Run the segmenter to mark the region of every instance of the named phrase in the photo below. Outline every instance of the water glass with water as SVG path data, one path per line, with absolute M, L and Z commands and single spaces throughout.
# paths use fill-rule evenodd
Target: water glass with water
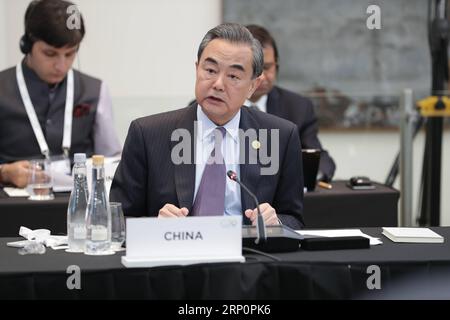
M 117 202 L 110 202 L 111 216 L 111 249 L 117 251 L 121 250 L 121 247 L 125 240 L 125 221 L 121 203 Z
M 36 160 L 31 160 L 29 170 L 27 190 L 29 194 L 29 200 L 50 200 L 54 199 L 53 190 L 53 182 L 51 170 L 51 161 L 47 159 L 38 159 Z

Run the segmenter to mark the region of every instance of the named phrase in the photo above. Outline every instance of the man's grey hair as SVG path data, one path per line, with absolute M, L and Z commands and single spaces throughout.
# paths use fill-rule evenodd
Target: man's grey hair
M 225 23 L 215 27 L 207 32 L 200 44 L 197 55 L 198 62 L 199 61 L 203 52 L 206 47 L 212 40 L 217 39 L 221 39 L 226 40 L 232 43 L 238 43 L 247 44 L 251 47 L 253 55 L 253 61 L 252 65 L 253 69 L 252 79 L 254 79 L 261 75 L 263 70 L 264 60 L 263 50 L 261 45 L 259 41 L 254 38 L 248 29 L 244 26 L 239 24 L 233 23 Z

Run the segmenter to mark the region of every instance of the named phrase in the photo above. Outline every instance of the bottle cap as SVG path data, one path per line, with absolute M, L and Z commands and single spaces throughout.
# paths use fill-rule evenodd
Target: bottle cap
M 93 165 L 103 165 L 104 163 L 104 156 L 102 155 L 95 155 L 92 157 L 93 163 Z
M 77 163 L 84 163 L 86 160 L 86 154 L 84 153 L 75 153 L 74 156 L 74 162 Z

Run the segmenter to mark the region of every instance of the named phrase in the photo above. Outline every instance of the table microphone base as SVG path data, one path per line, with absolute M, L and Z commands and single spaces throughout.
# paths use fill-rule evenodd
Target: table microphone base
M 288 227 L 283 225 L 271 226 L 266 226 L 267 236 L 266 241 L 256 244 L 256 227 L 244 225 L 242 231 L 242 246 L 264 252 L 272 253 L 281 252 L 289 252 L 296 251 L 300 249 L 305 250 L 331 250 L 354 249 L 365 249 L 370 248 L 370 244 L 369 239 L 361 236 L 333 237 L 303 236 Z
M 256 228 L 257 227 L 244 225 L 242 231 L 242 246 L 245 247 L 255 249 L 264 252 L 290 252 L 299 250 L 300 242 L 303 238 L 303 237 L 290 228 L 286 226 L 282 225 L 270 226 L 266 226 L 267 237 L 266 241 L 262 241 L 256 245 L 255 241 L 257 237 Z

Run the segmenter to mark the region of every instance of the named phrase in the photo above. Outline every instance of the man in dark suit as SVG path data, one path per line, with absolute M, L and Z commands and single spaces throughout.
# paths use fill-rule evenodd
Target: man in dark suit
M 252 198 L 240 189 L 238 184 L 226 177 L 226 172 L 233 169 L 241 179 L 259 198 L 261 213 L 267 225 L 282 223 L 297 229 L 303 226 L 302 214 L 303 204 L 303 182 L 300 152 L 300 142 L 295 125 L 283 119 L 241 106 L 246 98 L 250 97 L 258 84 L 263 65 L 263 55 L 260 43 L 256 41 L 245 27 L 237 24 L 222 24 L 210 30 L 202 40 L 197 54 L 195 95 L 197 103 L 182 109 L 138 119 L 131 123 L 122 154 L 122 159 L 117 169 L 112 185 L 110 199 L 122 203 L 125 215 L 132 216 L 183 217 L 190 215 L 244 215 L 244 223 L 255 223 L 257 212 Z M 270 154 L 271 162 L 265 156 Z M 212 156 L 218 157 L 210 162 Z
M 248 25 L 247 27 L 252 34 L 263 45 L 264 59 L 264 70 L 261 76 L 261 83 L 252 96 L 246 103 L 246 105 L 253 105 L 262 111 L 272 114 L 291 121 L 297 125 L 303 149 L 318 149 L 322 150 L 319 168 L 319 179 L 325 181 L 330 181 L 334 174 L 336 167 L 334 162 L 326 150 L 323 150 L 322 146 L 318 138 L 318 127 L 317 120 L 311 100 L 293 92 L 274 86 L 279 68 L 277 47 L 274 39 L 266 29 L 260 26 L 254 25 Z

